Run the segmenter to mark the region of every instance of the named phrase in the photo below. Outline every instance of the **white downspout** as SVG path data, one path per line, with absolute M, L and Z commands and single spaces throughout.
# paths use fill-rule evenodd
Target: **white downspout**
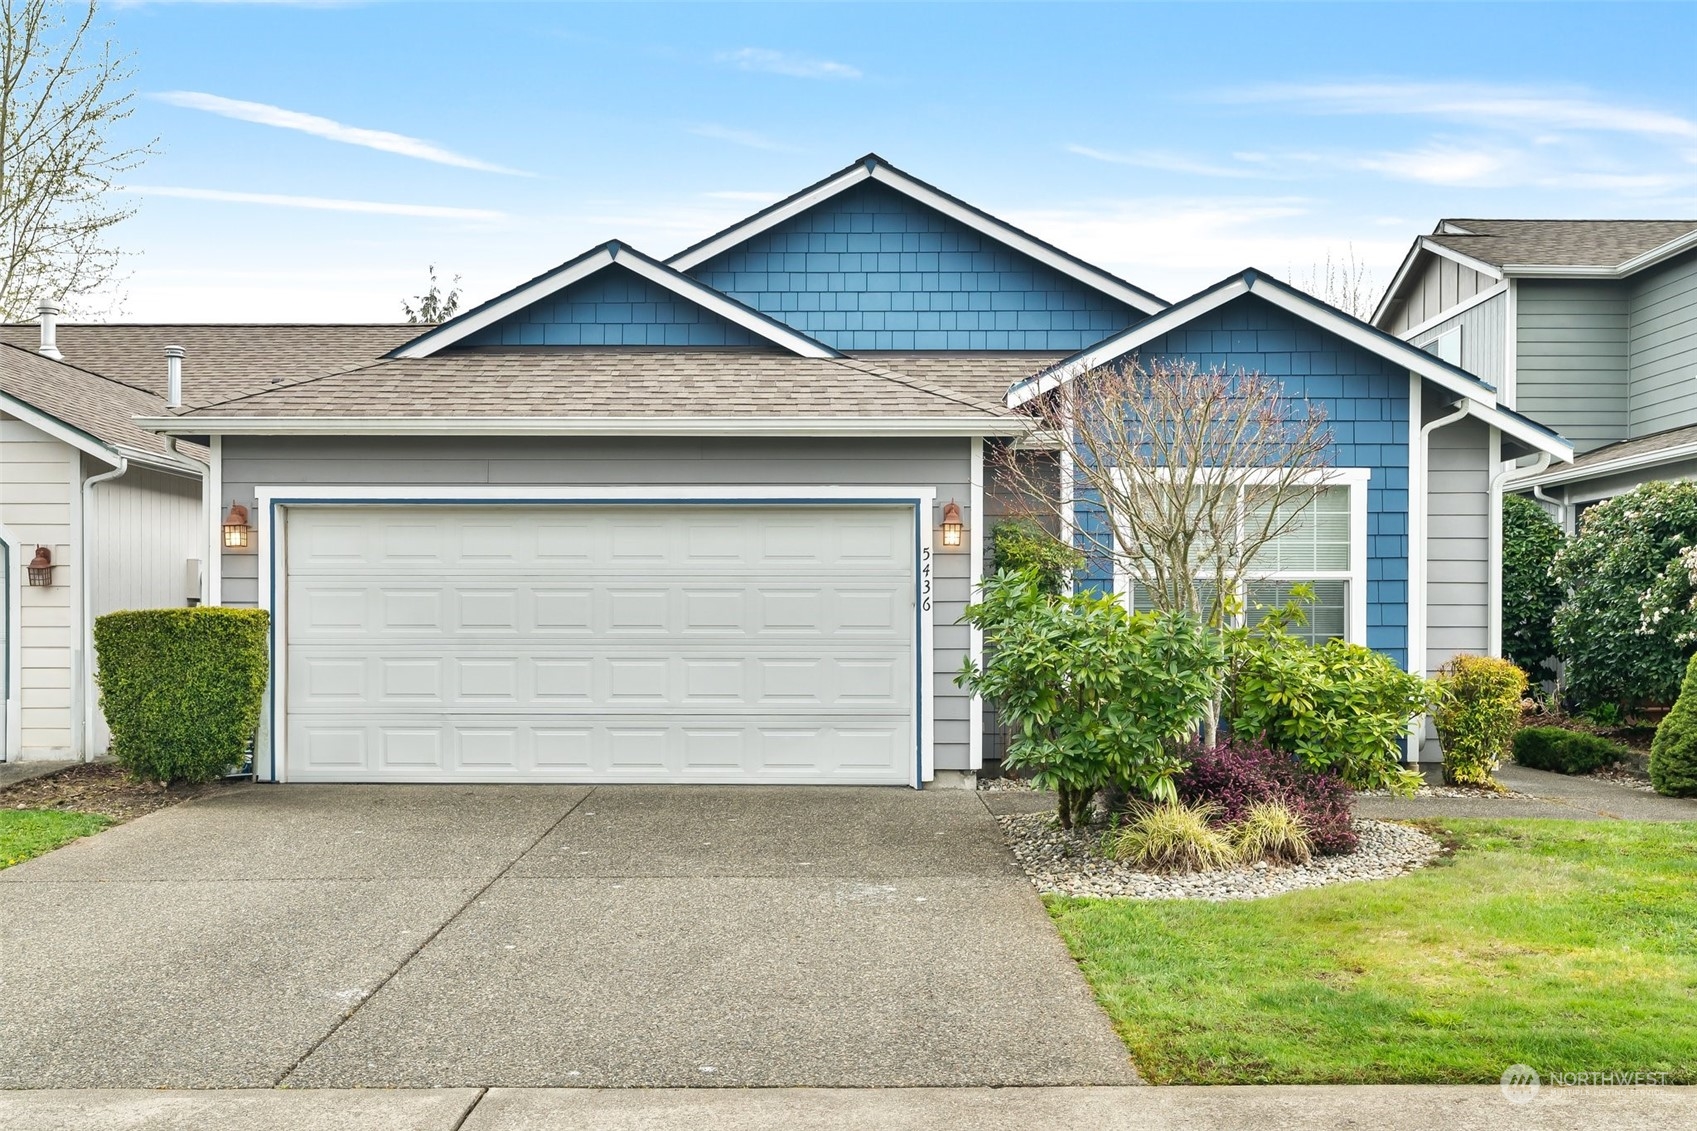
M 1409 669 L 1412 674 L 1427 676 L 1427 621 L 1428 617 L 1427 586 L 1429 549 L 1427 543 L 1430 474 L 1429 443 L 1431 434 L 1440 428 L 1456 423 L 1469 415 L 1469 402 L 1463 400 L 1451 413 L 1426 422 L 1421 426 L 1412 456 L 1417 465 L 1410 473 L 1418 478 L 1411 483 L 1409 569 L 1410 612 L 1408 629 Z M 1411 761 L 1421 763 L 1425 744 L 1427 721 L 1423 714 L 1410 721 Z M 1411 396 L 1419 397 L 1423 391 L 1419 377 L 1412 379 Z M 1410 411 L 1419 411 L 1416 403 Z
M 1541 485 L 1533 485 L 1532 494 L 1534 498 L 1554 509 L 1557 524 L 1561 527 L 1564 533 L 1570 533 L 1568 529 L 1568 506 L 1566 502 L 1549 496 Z
M 98 699 L 95 689 L 95 669 L 92 585 L 92 560 L 90 518 L 94 487 L 101 483 L 117 479 L 127 473 L 130 466 L 126 457 L 117 454 L 117 466 L 110 471 L 83 478 L 79 539 L 79 575 L 82 648 L 83 660 L 81 667 L 78 692 L 81 697 L 80 712 L 80 733 L 77 739 L 84 761 L 94 761 L 95 713 Z

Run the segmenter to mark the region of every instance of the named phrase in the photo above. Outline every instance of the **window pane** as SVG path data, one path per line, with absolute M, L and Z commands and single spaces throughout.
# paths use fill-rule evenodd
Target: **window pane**
M 1131 610 L 1138 613 L 1154 611 L 1155 607 L 1149 596 L 1149 587 L 1134 582 L 1131 587 Z M 1196 584 L 1199 599 L 1204 616 L 1210 608 L 1215 594 L 1214 582 L 1200 579 Z
M 1342 486 L 1323 488 L 1303 506 L 1284 531 L 1261 549 L 1254 562 L 1256 569 L 1268 571 L 1347 571 L 1350 567 L 1350 488 Z M 1265 523 L 1266 509 L 1257 509 L 1253 523 Z
M 1253 625 L 1260 622 L 1270 610 L 1281 608 L 1290 600 L 1291 590 L 1297 584 L 1307 584 L 1313 589 L 1315 601 L 1302 605 L 1309 621 L 1306 625 L 1289 627 L 1291 634 L 1316 644 L 1328 639 L 1345 637 L 1347 620 L 1347 583 L 1339 578 L 1307 581 L 1253 581 L 1248 584 L 1248 622 Z

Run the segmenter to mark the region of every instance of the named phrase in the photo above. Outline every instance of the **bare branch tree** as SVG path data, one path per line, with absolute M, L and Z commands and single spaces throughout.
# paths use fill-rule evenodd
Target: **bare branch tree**
M 1313 264 L 1305 276 L 1298 278 L 1293 271 L 1286 280 L 1294 286 L 1363 321 L 1369 321 L 1378 303 L 1380 291 L 1372 272 L 1357 259 L 1352 242 L 1347 247 L 1346 257 L 1335 259 L 1329 248 L 1323 264 Z
M 113 145 L 110 134 L 130 115 L 133 92 L 123 88 L 133 73 L 97 25 L 97 3 L 74 7 L 61 0 L 5 0 L 0 17 L 0 235 L 5 239 L 5 260 L 0 277 L 0 318 L 16 321 L 33 316 L 36 303 L 50 298 L 75 311 L 78 301 L 111 284 L 121 253 L 107 241 L 112 228 L 135 211 L 112 201 L 117 177 L 137 167 L 152 150 L 151 144 L 128 148 Z
M 437 324 L 452 318 L 458 309 L 460 297 L 460 275 L 455 275 L 446 293 L 442 292 L 437 277 L 435 264 L 428 266 L 429 286 L 425 293 L 414 297 L 416 304 L 411 300 L 403 299 L 401 304 L 408 323 Z
M 1286 396 L 1280 382 L 1259 373 L 1200 370 L 1193 362 L 1158 359 L 1145 366 L 1134 360 L 1086 372 L 1030 404 L 1037 435 L 1058 455 L 1072 488 L 1077 538 L 1090 556 L 1111 561 L 1130 577 L 1156 610 L 1187 612 L 1222 631 L 1242 612 L 1244 588 L 1265 548 L 1303 521 L 1305 509 L 1325 488 L 1326 457 L 1331 438 L 1322 406 Z M 1007 498 L 1050 510 L 1032 515 L 1054 530 L 1061 506 L 1048 463 L 1015 445 L 997 449 L 995 473 Z M 1217 724 L 1217 703 L 1207 728 L 1212 742 Z

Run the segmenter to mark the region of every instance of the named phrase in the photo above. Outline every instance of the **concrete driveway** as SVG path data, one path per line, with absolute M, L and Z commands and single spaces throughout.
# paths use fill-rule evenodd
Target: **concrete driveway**
M 851 788 L 256 786 L 165 810 L 0 873 L 0 1088 L 1063 1085 L 1134 1083 L 1127 1057 L 974 793 Z

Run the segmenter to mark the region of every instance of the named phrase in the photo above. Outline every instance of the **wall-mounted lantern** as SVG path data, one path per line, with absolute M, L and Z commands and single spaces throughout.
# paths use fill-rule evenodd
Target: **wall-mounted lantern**
M 962 545 L 963 537 L 962 513 L 957 503 L 952 500 L 943 507 L 941 530 L 941 544 L 946 548 L 957 548 Z
M 233 501 L 222 523 L 222 536 L 224 548 L 243 549 L 249 545 L 249 514 L 247 508 Z
M 33 587 L 50 587 L 53 583 L 53 563 L 50 549 L 45 546 L 38 546 L 34 556 L 27 566 L 29 585 Z

